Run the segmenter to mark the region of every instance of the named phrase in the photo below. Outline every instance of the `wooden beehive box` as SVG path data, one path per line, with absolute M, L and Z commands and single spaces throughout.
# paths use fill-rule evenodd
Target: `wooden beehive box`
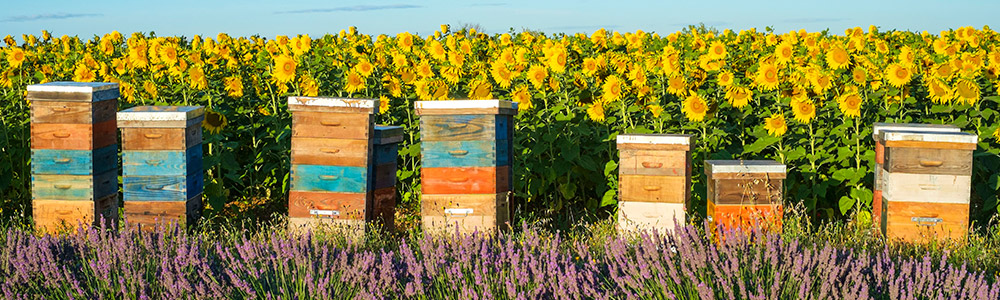
M 618 218 L 619 230 L 630 231 L 645 229 L 651 229 L 663 232 L 674 229 L 676 224 L 683 225 L 686 220 L 685 212 L 687 202 L 690 196 L 691 170 L 690 151 L 693 139 L 691 135 L 677 134 L 623 134 L 617 136 L 617 145 L 620 157 L 619 172 L 619 197 Z
M 885 220 L 885 211 L 883 211 L 883 193 L 882 180 L 883 166 L 885 158 L 885 148 L 880 136 L 881 132 L 886 131 L 919 132 L 960 132 L 959 128 L 952 125 L 942 124 L 921 124 L 899 123 L 874 123 L 872 137 L 875 143 L 876 161 L 875 167 L 873 173 L 874 178 L 872 210 L 872 221 L 879 234 L 884 233 L 886 225 Z
M 945 238 L 964 239 L 969 226 L 969 210 L 973 153 L 977 146 L 978 138 L 975 134 L 956 132 L 911 132 L 881 131 L 880 138 L 886 148 L 881 180 L 886 237 L 902 239 L 909 242 Z
M 501 100 L 453 100 L 449 101 L 417 101 L 415 107 L 420 119 L 422 165 L 421 173 L 422 191 L 422 214 L 424 230 L 433 232 L 455 230 L 466 233 L 477 231 L 491 231 L 508 223 L 508 193 L 510 189 L 512 150 L 513 116 L 517 111 L 517 103 Z
M 27 98 L 31 103 L 31 178 L 33 217 L 36 226 L 43 231 L 53 232 L 63 228 L 72 228 L 79 224 L 91 225 L 100 216 L 114 224 L 118 214 L 118 196 L 117 179 L 118 161 L 117 128 L 115 122 L 119 92 L 118 83 L 54 82 L 27 86 Z
M 350 227 L 363 233 L 366 221 L 371 219 L 374 181 L 370 177 L 370 167 L 374 165 L 373 145 L 374 117 L 379 99 L 357 99 L 318 97 L 288 97 L 288 106 L 293 118 L 291 146 L 291 186 L 288 205 L 291 230 L 299 232 L 313 229 L 322 224 Z
M 374 157 L 372 165 L 369 167 L 374 190 L 373 197 L 372 219 L 386 229 L 391 231 L 395 229 L 394 222 L 396 199 L 396 179 L 398 151 L 398 145 L 403 139 L 403 128 L 398 126 L 376 126 L 374 133 Z
M 123 142 L 122 161 L 124 217 L 128 224 L 138 226 L 145 230 L 152 229 L 157 222 L 190 225 L 195 224 L 201 214 L 204 179 L 201 124 L 204 119 L 204 108 L 199 106 L 137 106 L 118 113 L 118 125 L 122 131 Z
M 738 227 L 744 229 L 758 228 L 769 229 L 780 229 L 782 220 L 783 181 L 786 177 L 786 166 L 778 162 L 769 160 L 706 160 L 705 164 L 708 198 L 707 216 L 713 224 L 725 228 Z

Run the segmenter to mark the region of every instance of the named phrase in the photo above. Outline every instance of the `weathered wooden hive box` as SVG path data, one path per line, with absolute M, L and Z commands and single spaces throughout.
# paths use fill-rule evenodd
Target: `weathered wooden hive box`
M 395 186 L 396 182 L 398 147 L 403 139 L 403 128 L 398 126 L 380 126 L 375 126 L 374 137 L 374 158 L 369 168 L 374 187 L 373 204 L 373 220 L 388 230 L 394 230 L 395 210 L 397 195 Z
M 460 232 L 489 231 L 505 225 L 509 219 L 509 199 L 508 193 L 510 189 L 512 153 L 513 116 L 518 111 L 515 102 L 499 100 L 452 100 L 448 101 L 419 101 L 415 103 L 416 113 L 420 115 L 422 203 L 421 213 L 424 229 L 428 231 L 450 231 L 454 229 Z
M 374 115 L 378 106 L 378 99 L 360 99 L 317 97 L 288 97 L 288 103 L 292 118 L 291 159 L 291 186 L 288 205 L 290 230 L 301 231 L 312 229 L 321 224 L 337 225 L 362 233 L 371 212 L 374 182 L 369 176 L 371 166 L 375 164 L 373 155 Z
M 958 132 L 961 130 L 953 125 L 941 124 L 922 124 L 900 123 L 874 123 L 872 137 L 875 143 L 876 161 L 875 167 L 873 172 L 874 180 L 872 210 L 872 220 L 873 224 L 880 234 L 884 234 L 886 225 L 884 216 L 883 205 L 883 195 L 882 178 L 884 170 L 885 152 L 885 147 L 880 135 L 882 131 L 923 132 Z
M 620 157 L 619 172 L 619 193 L 618 224 L 621 231 L 631 231 L 645 229 L 663 231 L 675 229 L 675 225 L 683 225 L 686 219 L 685 214 L 687 202 L 690 196 L 691 172 L 691 162 L 690 151 L 693 139 L 691 135 L 675 134 L 623 134 L 617 136 L 617 145 Z
M 204 119 L 204 108 L 199 106 L 137 106 L 118 113 L 118 125 L 122 131 L 122 171 L 124 214 L 125 221 L 146 230 L 152 229 L 156 223 L 176 223 L 184 225 L 193 225 L 200 216 L 202 209 L 202 195 L 204 183 L 202 140 L 202 128 L 201 124 Z
M 79 224 L 90 225 L 100 216 L 109 221 L 115 221 L 118 215 L 118 154 L 116 116 L 119 93 L 118 83 L 52 82 L 28 86 L 26 98 L 31 102 L 31 179 L 33 218 L 36 226 L 43 231 L 53 232 L 66 227 L 74 227 Z
M 758 228 L 769 229 L 780 229 L 782 220 L 783 181 L 786 177 L 786 166 L 776 161 L 764 160 L 706 160 L 705 164 L 708 198 L 707 215 L 714 225 L 720 225 L 724 228 L 738 227 L 744 229 Z
M 969 226 L 969 206 L 970 202 L 973 153 L 977 146 L 978 138 L 975 134 L 956 132 L 924 132 L 880 131 L 880 138 L 885 148 L 883 170 L 881 177 L 883 219 L 885 223 L 884 231 L 887 238 L 896 238 L 911 242 L 943 238 L 964 239 Z

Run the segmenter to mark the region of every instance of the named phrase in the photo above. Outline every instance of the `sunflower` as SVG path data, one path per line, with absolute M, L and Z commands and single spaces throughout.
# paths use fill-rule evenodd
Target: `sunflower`
M 897 61 L 898 61 L 903 65 L 907 67 L 913 67 L 913 64 L 916 58 L 916 56 L 914 52 L 910 46 L 903 46 L 900 50 L 900 52 L 897 57 Z
M 312 97 L 318 96 L 318 83 L 311 76 L 305 75 L 302 79 L 299 85 L 302 95 Z
M 624 93 L 623 90 L 623 81 L 616 75 L 611 75 L 606 79 L 602 85 L 602 90 L 604 98 L 608 102 L 616 100 L 621 99 Z
M 227 93 L 230 97 L 238 98 L 243 96 L 243 89 L 242 78 L 238 76 L 228 77 L 224 78 L 224 88 Z
M 178 59 L 177 49 L 172 45 L 167 45 L 160 48 L 159 59 L 160 57 L 161 62 L 165 63 L 167 66 L 171 66 L 177 63 Z
M 560 82 L 553 77 L 549 77 L 548 84 L 548 85 L 551 90 L 555 92 L 559 92 L 561 87 Z
M 413 40 L 413 36 L 407 32 L 403 32 L 396 35 L 396 44 L 402 51 L 409 52 L 414 43 Z
M 659 105 L 658 105 L 652 104 L 654 105 L 649 105 L 646 107 L 652 114 L 655 118 L 659 118 L 663 111 L 663 108 Z
M 908 84 L 912 77 L 912 73 L 909 69 L 902 65 L 898 63 L 894 63 L 889 65 L 885 72 L 885 77 L 890 85 L 897 87 L 901 87 L 904 85 Z
M 511 95 L 512 100 L 518 104 L 519 111 L 526 111 L 532 108 L 531 95 L 526 85 L 520 85 L 515 88 Z
M 993 132 L 993 136 L 999 144 L 1000 142 L 1000 127 Z
M 205 117 L 202 123 L 203 128 L 210 133 L 217 133 L 224 129 L 228 123 L 226 117 L 222 114 L 213 110 L 207 109 L 205 112 Z
M 603 104 L 601 101 L 595 101 L 591 106 L 587 108 L 587 113 L 589 118 L 594 121 L 599 122 L 603 122 L 605 119 L 605 112 Z
M 822 94 L 829 90 L 833 85 L 831 76 L 827 75 L 819 75 L 814 77 L 813 78 L 812 83 L 814 87 L 814 91 L 818 94 Z
M 476 100 L 480 100 L 493 99 L 493 95 L 491 93 L 492 87 L 488 80 L 472 80 L 469 85 L 469 95 L 470 99 Z
M 311 38 L 307 35 L 303 35 L 294 38 L 290 41 L 292 53 L 296 56 L 300 56 L 308 52 L 311 48 Z
M 850 57 L 846 49 L 845 49 L 840 45 L 833 45 L 827 52 L 825 56 L 825 60 L 830 68 L 836 70 L 842 69 L 848 67 L 850 64 Z
M 714 59 L 712 60 L 719 59 L 723 59 L 728 55 L 725 45 L 721 41 L 717 40 L 710 44 L 708 54 L 709 58 Z
M 361 75 L 354 72 L 349 72 L 346 77 L 346 80 L 344 86 L 345 90 L 350 93 L 354 93 L 362 90 L 366 88 L 366 84 L 365 80 Z
M 431 83 L 431 88 L 433 92 L 431 96 L 433 100 L 447 100 L 449 95 L 450 90 L 446 82 L 440 80 L 436 80 Z
M 500 87 L 505 89 L 509 88 L 512 82 L 513 78 L 513 74 L 504 64 L 500 63 L 493 63 L 491 70 L 491 74 L 494 80 Z
M 92 82 L 96 79 L 96 75 L 94 71 L 90 70 L 85 64 L 78 64 L 76 67 L 74 72 L 73 81 L 80 82 Z
M 440 69 L 441 76 L 445 78 L 445 80 L 452 84 L 458 83 L 461 78 L 463 74 L 462 69 L 457 67 L 451 66 L 445 66 Z
M 536 89 L 541 90 L 543 86 L 546 82 L 545 80 L 548 75 L 548 71 L 544 66 L 538 65 L 534 65 L 529 68 L 528 75 L 529 80 Z
M 695 93 L 693 93 L 685 99 L 682 104 L 682 111 L 686 116 L 689 120 L 696 121 L 700 121 L 704 120 L 708 110 L 708 104 L 702 97 Z
M 846 116 L 851 117 L 856 117 L 860 116 L 861 106 L 863 99 L 856 93 L 845 93 L 838 98 L 839 108 Z
M 416 71 L 416 75 L 417 75 L 421 78 L 426 78 L 433 77 L 434 73 L 429 63 L 425 61 L 424 61 L 417 65 Z M 405 77 L 404 80 L 405 82 Z
M 197 90 L 202 90 L 206 88 L 208 84 L 206 77 L 203 70 L 199 65 L 190 69 L 189 74 L 189 83 L 191 87 Z
M 863 86 L 867 84 L 867 72 L 864 68 L 860 67 L 854 67 L 851 72 L 853 82 L 857 85 L 862 86 Z
M 735 86 L 730 88 L 729 88 L 725 95 L 725 97 L 730 104 L 737 108 L 742 108 L 746 106 L 752 100 L 753 92 L 750 88 Z
M 755 83 L 764 91 L 770 91 L 778 88 L 778 86 L 780 83 L 778 72 L 778 68 L 774 65 L 770 64 L 761 64 L 757 71 L 757 75 L 755 79 Z
M 685 96 L 687 92 L 686 88 L 687 84 L 684 77 L 678 76 L 670 77 L 667 81 L 668 85 L 667 86 L 667 92 L 677 96 Z
M 274 57 L 274 63 L 275 67 L 272 72 L 272 76 L 280 83 L 287 83 L 293 81 L 295 78 L 296 62 L 290 57 L 286 55 L 282 54 Z
M 148 94 L 150 99 L 156 99 L 158 96 L 158 90 L 156 86 L 153 82 L 149 81 L 145 81 L 143 84 L 143 90 Z
M 13 70 L 14 69 L 19 68 L 26 59 L 26 55 L 24 51 L 20 48 L 13 48 L 9 52 L 7 56 L 7 60 Z
M 796 121 L 807 124 L 814 118 L 816 113 L 814 104 L 809 100 L 792 100 L 791 105 L 794 117 Z
M 945 79 L 949 78 L 953 75 L 955 70 L 950 63 L 943 63 L 933 67 L 933 74 L 937 77 Z
M 787 131 L 787 125 L 784 116 L 781 114 L 772 114 L 772 116 L 765 119 L 765 123 L 764 127 L 768 132 L 769 135 L 774 136 L 780 136 L 784 135 Z
M 725 71 L 720 73 L 717 75 L 717 84 L 723 87 L 729 87 L 733 85 L 734 81 L 734 74 L 729 71 Z
M 367 78 L 372 74 L 374 70 L 374 66 L 366 59 L 362 59 L 355 65 L 354 70 L 360 75 L 365 78 Z
M 598 60 L 594 58 L 590 57 L 586 57 L 588 58 L 584 58 L 583 62 L 582 69 L 585 74 L 589 76 L 593 76 L 598 70 L 599 72 L 600 65 Z
M 462 67 L 464 65 L 465 61 L 465 56 L 461 53 L 457 51 L 449 51 L 448 58 L 448 62 L 458 67 Z
M 443 45 L 439 41 L 435 40 L 432 40 L 426 45 L 427 49 L 426 51 L 435 59 L 439 61 L 443 61 L 447 59 L 446 55 L 446 51 Z
M 775 55 L 776 61 L 779 65 L 784 65 L 792 61 L 794 54 L 794 50 L 792 44 L 788 42 L 782 42 L 776 47 L 774 55 Z
M 973 104 L 980 99 L 981 95 L 979 86 L 973 81 L 966 79 L 962 78 L 957 80 L 954 85 L 955 96 L 961 101 L 969 104 Z
M 565 69 L 568 57 L 566 49 L 561 46 L 557 46 L 549 49 L 546 53 L 545 61 L 547 62 L 547 66 L 554 72 L 558 74 L 563 72 Z
M 134 45 L 129 45 L 129 53 L 128 58 L 131 66 L 135 68 L 141 69 L 145 69 L 149 64 L 149 60 L 147 50 L 147 44 L 143 41 L 139 40 L 141 41 L 134 43 Z

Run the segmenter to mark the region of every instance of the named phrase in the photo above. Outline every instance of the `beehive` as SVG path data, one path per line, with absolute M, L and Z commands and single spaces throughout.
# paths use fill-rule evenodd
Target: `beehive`
M 765 160 L 705 160 L 705 167 L 708 197 L 707 214 L 713 225 L 720 225 L 724 228 L 738 227 L 744 229 L 756 228 L 771 229 L 780 229 L 782 213 L 783 182 L 786 177 L 786 166 L 775 161 Z
M 872 210 L 872 220 L 873 224 L 880 234 L 885 232 L 886 223 L 885 223 L 883 207 L 883 198 L 882 175 L 884 169 L 885 151 L 884 144 L 880 136 L 881 131 L 924 132 L 960 132 L 959 128 L 951 125 L 943 124 L 919 124 L 897 123 L 875 123 L 873 126 L 873 132 L 872 137 L 875 143 L 876 162 L 873 174 L 874 178 Z
M 138 226 L 143 229 L 152 229 L 157 222 L 193 225 L 200 216 L 202 208 L 202 195 L 204 180 L 201 124 L 204 119 L 204 108 L 199 106 L 137 106 L 118 113 L 118 125 L 122 131 L 122 172 L 124 211 L 124 217 L 128 224 Z
M 26 98 L 31 102 L 31 179 L 33 218 L 36 226 L 43 231 L 53 232 L 66 227 L 74 227 L 79 224 L 90 225 L 101 216 L 112 223 L 117 219 L 119 206 L 117 185 L 118 163 L 117 127 L 115 121 L 119 91 L 117 83 L 52 82 L 28 86 Z
M 684 225 L 686 219 L 685 210 L 690 194 L 691 163 L 690 152 L 693 136 L 680 134 L 624 134 L 617 136 L 617 146 L 620 154 L 619 175 L 619 196 L 618 219 L 619 229 L 626 231 L 642 229 L 654 229 L 660 231 L 672 230 L 676 224 Z
M 394 230 L 396 195 L 396 174 L 397 168 L 398 146 L 403 139 L 403 128 L 398 126 L 376 126 L 374 133 L 374 159 L 369 168 L 374 183 L 372 219 L 380 224 L 387 230 Z
M 288 97 L 289 110 L 292 114 L 291 163 L 291 186 L 288 206 L 289 210 L 290 226 L 293 231 L 305 231 L 325 223 L 351 228 L 363 234 L 366 219 L 370 221 L 374 182 L 370 175 L 370 167 L 374 165 L 373 147 L 374 117 L 378 104 L 378 99 L 356 99 L 317 97 Z
M 879 139 L 884 143 L 885 151 L 881 178 L 882 198 L 882 215 L 885 225 L 884 231 L 887 238 L 896 238 L 908 241 L 921 241 L 927 238 L 933 239 L 948 238 L 959 239 L 964 238 L 969 226 L 969 210 L 973 153 L 979 138 L 974 134 L 957 132 L 907 132 L 882 130 Z
M 505 225 L 509 221 L 508 197 L 511 176 L 513 117 L 517 110 L 517 103 L 500 100 L 453 100 L 449 101 L 417 101 L 415 106 L 420 119 L 422 165 L 421 171 L 422 193 L 422 220 L 425 231 L 450 231 L 454 229 L 460 232 L 489 231 Z

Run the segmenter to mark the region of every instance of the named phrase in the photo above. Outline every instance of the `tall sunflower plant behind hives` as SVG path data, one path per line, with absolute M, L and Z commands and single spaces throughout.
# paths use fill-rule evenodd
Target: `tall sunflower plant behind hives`
M 4 216 L 24 215 L 29 205 L 29 105 L 23 96 L 26 85 L 58 80 L 120 82 L 123 97 L 122 109 L 136 105 L 207 105 L 205 142 L 206 195 L 210 215 L 230 217 L 260 216 L 283 211 L 288 189 L 290 118 L 284 99 L 290 95 L 380 98 L 378 122 L 403 126 L 407 136 L 400 148 L 397 190 L 402 203 L 398 219 L 411 228 L 419 218 L 420 162 L 419 120 L 413 111 L 413 101 L 472 98 L 513 100 L 519 104 L 515 137 L 514 215 L 529 221 L 551 219 L 558 227 L 612 215 L 617 202 L 617 152 L 614 140 L 619 133 L 694 133 L 692 212 L 704 213 L 705 187 L 701 161 L 708 159 L 775 159 L 788 165 L 787 202 L 804 204 L 819 219 L 837 219 L 856 214 L 860 222 L 870 219 L 874 157 L 870 126 L 876 122 L 949 123 L 981 137 L 974 161 L 973 219 L 983 223 L 997 211 L 1000 128 L 997 89 L 1000 68 L 999 34 L 988 28 L 965 27 L 936 34 L 852 28 L 839 35 L 826 32 L 719 31 L 695 27 L 664 35 L 642 31 L 622 33 L 599 30 L 591 34 L 547 34 L 532 32 L 489 34 L 444 26 L 432 35 L 365 36 L 352 28 L 314 39 L 307 35 L 291 37 L 162 37 L 135 32 L 128 38 L 117 32 L 86 39 L 48 34 L 7 37 L 0 51 L 0 85 L 3 131 L 0 135 L 0 171 L 13 176 L 0 177 Z

